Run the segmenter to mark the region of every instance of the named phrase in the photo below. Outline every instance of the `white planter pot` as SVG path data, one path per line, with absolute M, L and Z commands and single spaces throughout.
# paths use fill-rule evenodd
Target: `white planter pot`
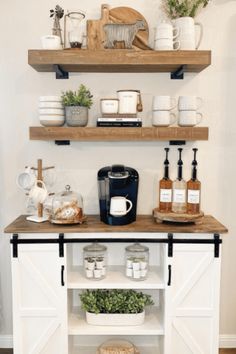
M 142 325 L 144 321 L 145 317 L 145 311 L 142 312 L 137 314 L 96 314 L 88 312 L 86 312 L 86 319 L 88 324 L 100 326 L 133 326 Z

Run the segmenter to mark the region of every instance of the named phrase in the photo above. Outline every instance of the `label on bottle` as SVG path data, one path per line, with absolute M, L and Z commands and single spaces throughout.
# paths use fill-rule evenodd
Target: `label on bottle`
M 173 202 L 176 203 L 185 203 L 186 201 L 186 190 L 184 189 L 174 189 L 173 192 Z
M 193 204 L 199 204 L 200 202 L 200 191 L 198 190 L 190 190 L 192 189 L 188 190 L 188 203 Z
M 164 202 L 169 203 L 172 201 L 172 190 L 170 189 L 160 189 L 160 202 Z

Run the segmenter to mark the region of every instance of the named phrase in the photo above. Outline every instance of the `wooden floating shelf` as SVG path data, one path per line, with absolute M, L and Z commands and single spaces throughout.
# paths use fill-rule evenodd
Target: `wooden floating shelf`
M 140 51 L 128 50 L 104 50 L 100 51 L 84 50 L 77 50 L 72 49 L 68 50 L 28 50 L 28 64 L 32 66 L 36 71 L 43 72 L 55 72 L 55 65 L 59 65 L 61 69 L 67 72 L 174 72 L 184 65 L 184 72 L 200 72 L 211 64 L 211 51 L 205 50 L 179 51 L 164 51 L 144 50 Z
M 122 141 L 186 141 L 208 140 L 208 127 L 141 127 L 143 128 L 117 127 L 112 128 L 110 127 L 30 127 L 30 140 L 45 140 L 66 141 L 64 140 L 73 141 Z

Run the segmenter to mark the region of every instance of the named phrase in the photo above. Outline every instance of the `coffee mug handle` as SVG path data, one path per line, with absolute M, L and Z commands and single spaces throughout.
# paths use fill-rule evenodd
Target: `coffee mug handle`
M 200 28 L 200 32 L 199 39 L 196 45 L 196 49 L 198 49 L 201 43 L 203 35 L 203 26 L 200 22 L 196 22 L 195 25 L 195 26 L 199 26 Z
M 180 49 L 180 44 L 181 46 L 180 41 L 174 41 L 173 44 L 173 50 L 177 51 L 178 50 Z M 177 47 L 174 46 L 177 44 Z
M 176 39 L 179 35 L 180 31 L 178 27 L 173 27 L 173 39 Z
M 198 112 L 196 114 L 197 120 L 197 124 L 199 124 L 201 122 L 203 117 L 202 113 Z
M 130 200 L 126 199 L 126 202 L 130 204 L 130 205 L 127 211 L 126 212 L 127 215 L 129 212 L 132 208 L 133 204 Z
M 170 125 L 174 124 L 176 122 L 177 118 L 175 113 L 171 112 L 170 115 Z
M 201 97 L 197 97 L 198 105 L 197 104 L 197 109 L 198 109 L 202 106 L 203 102 L 203 99 Z
M 42 187 L 40 187 L 47 191 L 45 183 L 41 180 L 36 180 L 35 183 L 35 185 L 39 185 L 37 184 L 40 183 Z

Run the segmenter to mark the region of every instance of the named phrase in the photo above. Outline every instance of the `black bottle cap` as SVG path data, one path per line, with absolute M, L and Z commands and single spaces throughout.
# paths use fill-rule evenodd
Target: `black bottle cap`
M 192 170 L 192 180 L 196 180 L 197 178 L 197 166 L 198 164 L 196 158 L 196 156 L 198 149 L 196 148 L 191 149 L 193 150 L 194 154 L 194 158 L 192 162 L 193 169 Z
M 177 165 L 178 163 L 178 177 L 176 177 L 180 180 L 182 180 L 182 169 L 183 163 L 181 155 L 182 155 L 182 150 L 183 150 L 182 148 L 178 148 L 179 154 L 179 159 Z
M 164 169 L 164 177 L 165 179 L 169 179 L 169 162 L 168 158 L 169 148 L 165 148 L 164 150 L 166 151 L 166 157 L 164 163 L 165 168 Z

